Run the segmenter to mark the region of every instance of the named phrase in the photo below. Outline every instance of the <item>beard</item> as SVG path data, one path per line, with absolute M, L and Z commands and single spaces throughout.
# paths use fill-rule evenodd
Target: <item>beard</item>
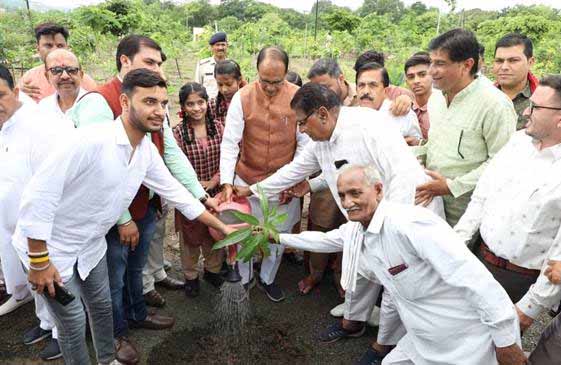
M 135 108 L 131 105 L 130 107 L 129 114 L 129 119 L 131 123 L 132 124 L 138 129 L 144 133 L 156 132 L 156 131 L 160 130 L 160 127 L 156 127 L 152 128 L 148 125 L 147 120 L 141 116 L 141 114 L 137 112 Z

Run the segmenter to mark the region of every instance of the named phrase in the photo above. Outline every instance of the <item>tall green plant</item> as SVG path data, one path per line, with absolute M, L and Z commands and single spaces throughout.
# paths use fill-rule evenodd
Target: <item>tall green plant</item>
M 279 241 L 279 233 L 276 227 L 287 219 L 288 215 L 286 213 L 280 214 L 277 213 L 277 207 L 270 208 L 267 198 L 258 184 L 257 186 L 262 214 L 262 218 L 260 219 L 253 215 L 235 211 L 231 212 L 240 220 L 248 224 L 249 226 L 236 231 L 228 235 L 222 240 L 215 243 L 212 249 L 220 249 L 235 244 L 239 244 L 243 247 L 237 253 L 236 259 L 248 262 L 255 254 L 259 249 L 264 257 L 269 256 L 271 252 L 269 246 L 269 238 L 272 237 L 277 244 Z

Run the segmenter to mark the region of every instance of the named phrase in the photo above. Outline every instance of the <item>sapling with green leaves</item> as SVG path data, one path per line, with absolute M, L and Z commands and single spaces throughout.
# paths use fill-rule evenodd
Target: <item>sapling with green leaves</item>
M 279 241 L 279 233 L 276 227 L 281 224 L 288 218 L 288 214 L 277 214 L 277 206 L 270 208 L 267 198 L 258 184 L 257 186 L 260 202 L 260 206 L 262 213 L 262 220 L 251 214 L 247 214 L 233 210 L 232 214 L 239 220 L 248 224 L 248 226 L 232 233 L 214 244 L 213 249 L 219 249 L 236 244 L 242 245 L 235 259 L 247 262 L 255 255 L 258 249 L 265 258 L 271 254 L 269 246 L 270 242 L 269 238 L 272 237 L 277 244 Z

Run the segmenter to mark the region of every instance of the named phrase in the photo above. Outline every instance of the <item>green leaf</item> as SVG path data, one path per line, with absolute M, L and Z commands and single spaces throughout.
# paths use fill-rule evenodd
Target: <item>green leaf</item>
M 265 195 L 262 188 L 261 188 L 259 184 L 257 184 L 258 193 L 259 193 L 260 204 L 265 223 L 268 222 L 270 213 L 268 200 Z
M 255 251 L 257 247 L 258 247 L 263 236 L 260 233 L 259 235 L 250 237 L 243 243 L 243 247 L 238 253 L 236 258 L 239 260 L 243 260 L 244 262 L 248 262 L 254 254 Z
M 288 218 L 288 214 L 286 213 L 272 217 L 274 218 L 271 219 L 271 224 L 278 226 L 278 225 L 283 223 Z
M 217 242 L 213 245 L 213 249 L 217 249 L 229 246 L 240 242 L 246 239 L 251 236 L 251 227 L 247 227 L 236 231 L 230 234 L 224 238 L 224 239 Z
M 269 245 L 270 244 L 266 241 L 264 241 L 259 244 L 259 247 L 261 250 L 264 258 L 267 257 L 271 255 L 271 251 Z
M 272 230 L 271 233 L 270 233 L 276 243 L 280 243 L 280 237 L 278 232 L 275 228 L 275 230 Z
M 242 221 L 252 225 L 259 225 L 260 222 L 259 221 L 255 216 L 248 214 L 243 213 L 238 211 L 232 211 L 232 213 L 234 216 Z

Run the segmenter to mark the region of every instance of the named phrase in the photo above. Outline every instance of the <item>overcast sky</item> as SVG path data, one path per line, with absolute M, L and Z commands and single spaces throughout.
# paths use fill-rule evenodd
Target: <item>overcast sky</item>
M 557 0 L 457 0 L 458 5 L 456 9 L 463 9 L 479 8 L 489 10 L 493 10 L 500 9 L 518 4 L 530 5 L 537 4 L 544 4 L 559 8 L 561 7 L 561 1 Z M 89 4 L 94 4 L 102 2 L 102 0 L 31 0 L 31 3 L 42 4 L 52 6 L 69 8 Z M 261 0 L 264 2 L 270 3 L 280 7 L 293 8 L 302 11 L 309 11 L 315 2 L 315 0 Z M 333 3 L 342 6 L 347 6 L 356 9 L 361 5 L 362 0 L 332 0 Z M 447 6 L 444 0 L 422 0 L 422 2 L 430 6 L 436 6 L 447 11 Z M 405 4 L 409 5 L 418 0 L 402 0 Z M 177 3 L 188 1 L 182 0 L 173 0 Z M 218 2 L 215 0 L 211 0 L 211 2 Z

